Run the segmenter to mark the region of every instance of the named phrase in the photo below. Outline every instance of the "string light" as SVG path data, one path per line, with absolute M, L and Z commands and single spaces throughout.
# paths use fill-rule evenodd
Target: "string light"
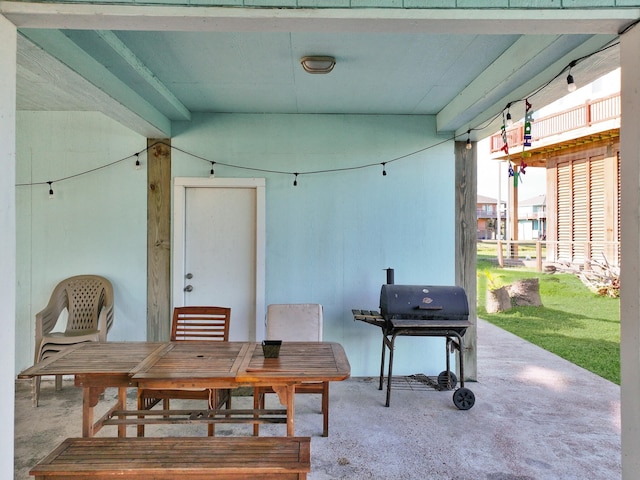
M 211 161 L 210 164 L 211 162 L 210 177 L 210 178 L 214 178 L 215 174 L 214 169 L 215 161 Z
M 503 120 L 503 124 L 504 124 L 508 127 L 512 126 L 513 124 L 512 116 L 510 113 L 510 107 L 512 106 L 512 102 L 508 102 L 505 108 L 506 112 L 506 116 Z M 503 111 L 503 116 L 504 114 L 504 109 Z
M 569 73 L 569 74 L 567 77 L 567 90 L 570 92 L 575 92 L 577 88 L 576 84 L 575 84 L 573 76 Z
M 577 86 L 574 81 L 574 78 L 571 73 L 571 69 L 576 66 L 577 62 L 577 60 L 575 60 L 571 62 L 570 61 L 569 68 L 567 79 L 567 90 L 570 92 L 574 92 L 577 88 Z
M 169 148 L 183 153 L 191 157 L 209 162 L 211 166 L 210 175 L 213 176 L 215 163 L 229 167 L 247 171 L 288 175 L 293 173 L 289 171 L 285 171 L 244 166 L 219 162 L 215 162 L 161 141 L 145 148 L 138 152 L 107 164 L 71 175 L 49 181 L 16 184 L 16 187 L 49 184 L 49 197 L 53 196 L 52 183 L 66 180 L 77 177 L 106 168 L 121 162 L 131 159 L 132 155 L 136 157 L 135 169 L 142 167 L 139 158 L 140 154 L 159 145 L 163 145 Z M 382 175 L 386 177 L 386 164 L 407 158 L 445 144 L 449 142 L 458 140 L 458 134 L 452 137 L 444 139 L 435 143 L 380 163 L 363 164 L 354 166 L 302 172 L 306 174 L 314 174 L 351 171 L 382 165 L 383 169 Z M 619 41 L 608 45 L 574 60 L 551 79 L 531 93 L 528 98 L 534 97 L 562 75 L 568 67 L 569 71 L 567 79 L 567 85 L 570 91 L 575 91 L 577 87 L 570 70 L 580 62 L 592 56 L 619 45 Z M 511 115 L 509 109 L 513 102 L 509 102 L 503 110 L 482 124 L 467 131 L 466 149 L 472 149 L 473 145 L 470 138 L 470 132 L 474 130 L 481 131 L 487 128 L 501 116 L 503 116 L 502 135 L 504 146 L 500 149 L 509 157 L 509 150 L 506 132 L 506 124 L 511 122 Z M 296 171 L 293 185 L 297 187 L 297 178 L 300 173 Z M 517 101 L 525 101 L 529 105 L 528 100 L 522 99 Z

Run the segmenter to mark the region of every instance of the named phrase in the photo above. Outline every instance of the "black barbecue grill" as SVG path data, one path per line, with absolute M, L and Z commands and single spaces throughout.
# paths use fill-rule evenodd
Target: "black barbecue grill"
M 460 387 L 454 391 L 453 401 L 458 409 L 469 410 L 475 402 L 475 397 L 472 391 L 464 387 L 463 338 L 467 328 L 472 325 L 468 319 L 469 311 L 467 297 L 463 288 L 455 286 L 431 286 L 386 284 L 381 287 L 380 302 L 380 311 L 352 310 L 355 319 L 380 327 L 383 335 L 379 389 L 382 391 L 386 348 L 390 349 L 387 382 L 386 407 L 390 404 L 394 347 L 396 336 L 433 336 L 446 338 L 446 371 L 440 373 L 437 378 L 437 385 L 442 388 L 450 389 L 456 387 L 457 378 L 450 368 L 450 351 L 458 350 L 460 381 Z

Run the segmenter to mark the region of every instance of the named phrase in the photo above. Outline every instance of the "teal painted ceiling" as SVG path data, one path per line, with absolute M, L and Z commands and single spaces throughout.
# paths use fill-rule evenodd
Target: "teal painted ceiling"
M 537 91 L 530 101 L 541 106 L 565 94 L 567 65 L 578 59 L 571 71 L 577 82 L 586 83 L 619 66 L 617 47 L 592 56 L 599 49 L 616 42 L 619 33 L 637 12 L 580 12 L 572 22 L 559 11 L 551 17 L 524 12 L 500 19 L 500 13 L 474 17 L 473 12 L 412 16 L 406 12 L 378 10 L 335 15 L 329 10 L 292 11 L 282 19 L 280 12 L 267 9 L 237 11 L 151 7 L 121 8 L 115 14 L 108 5 L 80 12 L 70 5 L 62 12 L 2 12 L 20 27 L 18 58 L 18 108 L 24 110 L 99 110 L 146 136 L 170 135 L 172 121 L 187 121 L 194 112 L 224 112 L 300 114 L 364 114 L 437 115 L 438 131 L 462 133 L 471 129 L 475 138 L 499 128 L 500 111 L 511 102 L 514 117 L 523 113 L 523 99 Z M 300 58 L 306 55 L 331 55 L 337 60 L 334 70 L 326 75 L 310 75 L 301 68 Z

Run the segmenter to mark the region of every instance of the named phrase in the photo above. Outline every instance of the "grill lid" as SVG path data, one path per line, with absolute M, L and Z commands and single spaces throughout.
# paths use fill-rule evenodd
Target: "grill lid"
M 388 319 L 450 320 L 468 320 L 469 310 L 466 293 L 463 288 L 455 286 L 431 286 L 384 284 L 381 289 L 380 300 L 380 307 L 381 315 Z

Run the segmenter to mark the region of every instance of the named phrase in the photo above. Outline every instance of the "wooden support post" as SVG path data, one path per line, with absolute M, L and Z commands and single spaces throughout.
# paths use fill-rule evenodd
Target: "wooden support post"
M 469 319 L 474 325 L 467 330 L 464 339 L 464 356 L 463 356 L 465 380 L 475 381 L 477 377 L 477 283 L 476 267 L 477 247 L 477 237 L 476 233 L 477 225 L 476 207 L 477 197 L 477 144 L 473 143 L 471 151 L 466 149 L 466 142 L 455 142 L 455 244 L 456 260 L 455 277 L 456 285 L 464 288 L 468 299 L 469 307 Z
M 518 219 L 518 195 L 517 180 L 515 179 L 509 182 L 509 200 L 510 218 L 509 239 L 515 241 L 509 245 L 509 258 L 516 259 L 518 258 L 518 245 L 517 241 L 519 236 Z
M 170 335 L 171 303 L 171 277 L 170 272 L 171 250 L 171 139 L 147 139 L 147 172 L 148 176 L 147 215 L 147 341 L 167 341 Z

